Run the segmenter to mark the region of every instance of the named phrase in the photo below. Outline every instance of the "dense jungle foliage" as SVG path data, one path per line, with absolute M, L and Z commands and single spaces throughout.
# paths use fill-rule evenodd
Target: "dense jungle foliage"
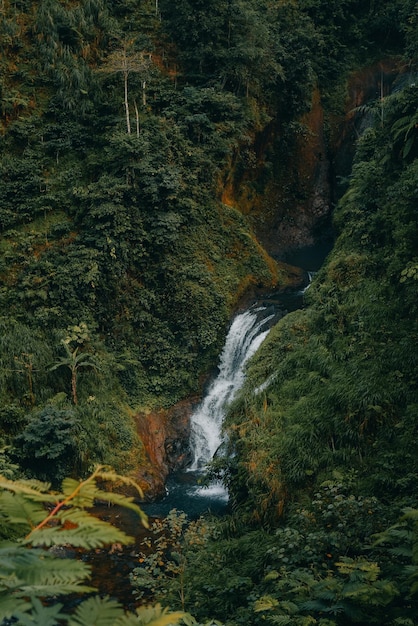
M 414 71 L 418 53 L 418 10 L 415 1 L 305 0 L 54 1 L 4 0 L 0 4 L 1 36 L 0 277 L 0 413 L 2 494 L 0 505 L 6 563 L 0 587 L 1 620 L 16 615 L 17 623 L 52 624 L 166 624 L 184 622 L 215 620 L 229 626 L 266 624 L 339 626 L 366 624 L 418 625 L 417 358 L 417 299 L 418 89 Z M 199 378 L 215 360 L 233 307 L 249 286 L 287 285 L 286 271 L 267 255 L 254 235 L 252 218 L 220 202 L 226 177 L 261 169 L 255 144 L 268 128 L 276 131 L 254 189 L 262 195 L 264 181 L 285 162 L 301 132 L 300 117 L 309 110 L 313 89 L 319 86 L 331 135 L 333 118 L 343 112 L 347 76 L 351 71 L 389 56 L 398 56 L 408 70 L 389 95 L 352 112 L 363 120 L 352 171 L 335 211 L 336 244 L 306 294 L 306 307 L 277 323 L 248 369 L 247 379 L 226 420 L 228 454 L 214 463 L 213 474 L 221 473 L 231 493 L 232 511 L 226 518 L 189 526 L 173 514 L 155 533 L 164 533 L 131 576 L 135 596 L 170 605 L 176 612 L 172 618 L 160 608 L 128 616 L 112 604 L 93 599 L 73 617 L 63 617 L 56 604 L 46 609 L 39 599 L 52 595 L 51 585 L 62 583 L 56 594 L 82 584 L 85 567 L 59 575 L 51 557 L 51 577 L 39 579 L 41 553 L 31 551 L 24 525 L 33 528 L 43 520 L 38 503 L 73 501 L 78 485 L 66 478 L 58 495 L 50 496 L 47 485 L 12 480 L 36 477 L 59 487 L 64 477 L 84 475 L 95 462 L 106 462 L 129 474 L 143 452 L 131 417 L 139 407 L 168 406 L 199 388 Z M 77 512 L 67 523 L 89 537 L 88 521 Z M 80 509 L 91 504 L 97 493 L 93 490 L 75 502 Z M 34 567 L 33 579 L 24 576 L 25 562 Z M 20 606 L 10 608 L 11 589 Z
M 13 441 L 18 463 L 45 479 L 60 478 L 69 471 L 84 472 L 94 460 L 109 462 L 126 471 L 142 453 L 131 418 L 137 407 L 167 406 L 199 389 L 199 378 L 215 361 L 234 305 L 249 286 L 286 285 L 287 275 L 265 252 L 254 237 L 250 223 L 235 209 L 219 201 L 223 173 L 232 154 L 245 153 L 255 134 L 269 118 L 273 96 L 257 99 L 250 92 L 260 92 L 259 74 L 242 79 L 239 69 L 245 70 L 247 49 L 237 50 L 237 59 L 216 60 L 227 40 L 217 42 L 210 63 L 219 65 L 215 74 L 189 75 L 187 52 L 199 46 L 190 41 L 188 48 L 168 35 L 176 27 L 171 5 L 156 7 L 153 2 L 109 2 L 98 0 L 71 2 L 2 2 L 1 6 L 1 145 L 0 216 L 1 240 L 1 331 L 0 362 L 1 429 L 5 445 Z M 226 28 L 226 17 L 215 8 L 207 14 L 217 27 Z M 248 25 L 237 24 L 233 47 L 242 46 Z M 280 72 L 266 71 L 265 79 L 273 91 Z M 45 429 L 52 434 L 52 449 L 42 447 Z M 259 13 L 249 4 L 247 11 L 253 21 Z M 64 428 L 50 427 L 59 421 Z

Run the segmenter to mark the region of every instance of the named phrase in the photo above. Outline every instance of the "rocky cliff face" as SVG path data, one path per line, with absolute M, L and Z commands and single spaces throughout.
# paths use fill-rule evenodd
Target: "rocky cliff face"
M 311 110 L 295 124 L 289 136 L 283 137 L 283 130 L 277 120 L 273 121 L 255 138 L 252 150 L 240 158 L 249 162 L 251 166 L 241 174 L 237 174 L 239 167 L 233 164 L 222 191 L 222 202 L 235 206 L 251 218 L 257 237 L 268 253 L 277 259 L 282 259 L 288 250 L 314 244 L 319 225 L 329 216 L 331 205 L 330 174 L 330 162 L 324 129 L 324 114 L 319 91 L 315 90 L 312 96 Z
M 347 83 L 345 107 L 345 114 L 338 119 L 332 119 L 332 129 L 330 144 L 333 166 L 334 177 L 334 187 L 338 189 L 338 183 L 335 179 L 337 175 L 343 178 L 350 174 L 355 150 L 355 144 L 358 138 L 368 123 L 367 115 L 363 114 L 365 105 L 376 102 L 381 104 L 379 113 L 384 123 L 384 98 L 391 93 L 407 71 L 403 60 L 396 58 L 388 58 L 354 72 L 348 78 Z
M 361 131 L 362 119 L 353 112 L 358 108 L 372 101 L 378 101 L 391 92 L 405 69 L 400 59 L 386 59 L 353 72 L 346 80 L 346 98 L 341 107 L 341 113 L 337 115 L 324 110 L 320 90 L 314 89 L 310 110 L 290 130 L 284 131 L 278 120 L 273 121 L 254 139 L 253 146 L 244 157 L 250 166 L 241 174 L 236 173 L 241 169 L 233 162 L 222 191 L 222 202 L 238 207 L 252 219 L 257 237 L 268 253 L 277 259 L 282 259 L 289 250 L 313 244 L 323 235 L 325 226 L 329 224 L 333 206 L 344 189 L 344 185 L 340 188 L 339 181 L 350 174 L 356 141 Z
M 169 473 L 186 467 L 191 460 L 191 455 L 189 447 L 190 425 L 190 417 L 197 400 L 197 398 L 184 400 L 178 403 L 169 410 L 150 411 L 150 412 L 137 414 L 135 420 L 138 434 L 144 445 L 145 461 L 138 471 L 136 479 L 142 488 L 146 498 L 151 499 L 164 495 L 166 479 Z

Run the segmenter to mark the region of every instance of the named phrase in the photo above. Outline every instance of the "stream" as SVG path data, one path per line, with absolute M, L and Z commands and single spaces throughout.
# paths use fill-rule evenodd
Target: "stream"
M 190 444 L 193 455 L 193 461 L 190 468 L 172 474 L 168 479 L 166 485 L 166 496 L 159 501 L 143 505 L 144 510 L 150 517 L 164 517 L 173 508 L 186 512 L 191 519 L 198 517 L 204 513 L 223 514 L 228 508 L 228 493 L 221 483 L 212 483 L 207 486 L 202 486 L 205 469 L 221 447 L 223 439 L 222 424 L 229 405 L 244 382 L 245 374 L 245 364 L 260 346 L 275 323 L 289 312 L 303 307 L 304 294 L 314 274 L 322 264 L 331 247 L 323 244 L 297 250 L 286 258 L 286 262 L 300 267 L 306 271 L 306 283 L 304 288 L 288 293 L 271 293 L 252 303 L 247 310 L 238 313 L 231 323 L 220 358 L 216 374 L 208 386 L 207 391 L 191 418 L 191 433 Z

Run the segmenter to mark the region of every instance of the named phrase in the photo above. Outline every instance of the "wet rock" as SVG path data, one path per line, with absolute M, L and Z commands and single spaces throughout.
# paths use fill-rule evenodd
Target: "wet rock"
M 191 462 L 191 452 L 189 447 L 190 425 L 190 419 L 195 403 L 195 399 L 188 399 L 178 403 L 168 410 L 151 411 L 137 414 L 135 418 L 138 434 L 144 445 L 145 461 L 138 470 L 136 478 L 144 491 L 146 499 L 151 500 L 164 495 L 166 479 L 169 473 L 186 467 Z

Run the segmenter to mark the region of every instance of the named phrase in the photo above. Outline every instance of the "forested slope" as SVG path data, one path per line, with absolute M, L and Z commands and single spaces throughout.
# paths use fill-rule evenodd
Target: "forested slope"
M 417 453 L 417 323 L 418 269 L 417 188 L 418 140 L 416 127 L 418 94 L 416 83 L 409 83 L 384 101 L 384 119 L 372 111 L 375 120 L 359 140 L 350 183 L 335 212 L 337 239 L 333 250 L 306 293 L 306 309 L 289 314 L 274 327 L 249 366 L 246 382 L 227 419 L 228 454 L 216 464 L 225 474 L 233 500 L 234 516 L 218 525 L 216 537 L 198 557 L 190 553 L 189 602 L 205 608 L 197 614 L 215 616 L 229 624 L 409 624 L 417 624 Z M 215 563 L 226 574 L 210 588 L 216 602 L 202 601 L 207 582 L 217 580 L 210 563 Z
M 141 448 L 131 416 L 138 407 L 167 406 L 199 389 L 199 378 L 214 363 L 234 306 L 250 287 L 288 284 L 287 272 L 270 258 L 255 237 L 250 223 L 235 206 L 221 204 L 222 182 L 232 154 L 245 153 L 257 130 L 267 122 L 272 103 L 249 92 L 260 91 L 258 72 L 243 78 L 237 68 L 247 73 L 244 47 L 236 60 L 219 58 L 226 40 L 222 39 L 209 54 L 200 50 L 202 32 L 183 46 L 181 32 L 170 4 L 157 8 L 153 2 L 118 3 L 95 0 L 76 2 L 3 2 L 2 7 L 2 137 L 0 197 L 1 259 L 1 424 L 5 443 L 21 441 L 14 458 L 37 473 L 53 458 L 48 479 L 69 471 L 82 472 L 93 460 L 106 460 L 126 470 L 141 458 Z M 35 441 L 40 444 L 46 428 L 55 442 L 55 452 L 34 450 Z M 199 56 L 200 75 L 195 76 L 187 57 L 193 49 Z M 208 14 L 225 32 L 225 17 L 215 8 Z M 230 28 L 239 27 L 239 14 L 229 18 Z M 249 31 L 236 33 L 234 47 Z M 196 12 L 196 28 L 206 28 Z M 248 5 L 253 21 L 259 13 Z M 266 74 L 274 87 L 277 75 Z M 60 435 L 56 424 L 66 425 Z M 211 70 L 203 60 L 210 57 Z
M 118 470 L 131 471 L 143 452 L 131 417 L 138 407 L 168 406 L 199 388 L 199 376 L 212 365 L 233 307 L 250 286 L 288 285 L 286 269 L 269 258 L 255 234 L 273 210 L 291 220 L 291 207 L 309 195 L 292 169 L 294 146 L 310 133 L 301 123 L 316 91 L 324 108 L 329 153 L 344 109 L 349 74 L 390 56 L 404 76 L 393 84 L 392 93 L 363 104 L 350 114 L 360 121 L 351 176 L 339 180 L 335 248 L 306 293 L 306 307 L 279 322 L 249 365 L 246 383 L 227 417 L 228 455 L 215 461 L 213 472 L 221 472 L 231 492 L 231 514 L 182 547 L 180 578 L 161 575 L 154 587 L 174 609 L 179 602 L 202 622 L 215 618 L 228 625 L 286 624 L 327 626 L 370 623 L 411 626 L 417 623 L 417 278 L 418 90 L 416 80 L 418 12 L 413 1 L 308 0 L 271 2 L 254 0 L 155 2 L 84 0 L 77 2 L 2 2 L 2 114 L 0 202 L 1 250 L 0 423 L 3 447 L 3 471 L 12 476 L 28 475 L 56 481 L 66 474 L 81 474 L 95 461 L 113 462 Z M 256 211 L 241 211 L 236 199 L 255 198 Z
M 351 111 L 361 125 L 350 179 L 340 182 L 345 189 L 334 213 L 336 245 L 305 295 L 305 309 L 289 314 L 275 326 L 248 367 L 246 383 L 226 418 L 227 453 L 214 462 L 214 473 L 221 472 L 231 491 L 233 515 L 216 526 L 215 537 L 198 556 L 190 550 L 186 586 L 189 602 L 199 616 L 214 616 L 228 624 L 417 624 L 417 454 L 417 277 L 418 226 L 417 221 L 418 94 L 415 72 L 407 73 L 389 95 Z M 410 37 L 404 50 L 416 58 L 416 38 Z M 406 23 L 406 29 L 413 35 L 414 13 Z M 203 598 L 208 588 L 213 600 Z M 215 567 L 223 572 L 218 578 Z

